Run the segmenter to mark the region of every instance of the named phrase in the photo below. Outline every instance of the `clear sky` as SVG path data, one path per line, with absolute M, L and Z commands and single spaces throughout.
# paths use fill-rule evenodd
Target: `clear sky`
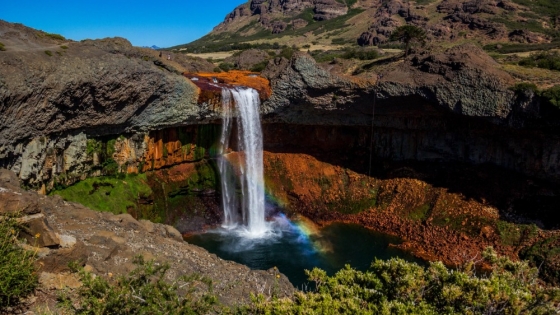
M 93 39 L 119 36 L 129 39 L 134 46 L 152 46 L 167 47 L 187 43 L 197 39 L 210 32 L 214 26 L 222 22 L 225 16 L 237 6 L 247 1 L 245 0 L 186 0 L 158 1 L 102 0 L 92 1 L 84 0 L 62 1 L 52 0 L 48 1 L 26 0 L 3 0 L 0 9 L 0 19 L 10 22 L 21 23 L 27 26 L 47 32 L 60 34 L 72 40 Z

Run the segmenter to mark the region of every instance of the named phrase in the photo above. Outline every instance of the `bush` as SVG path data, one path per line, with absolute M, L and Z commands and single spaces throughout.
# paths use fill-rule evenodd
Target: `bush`
M 51 56 L 53 55 L 51 51 L 47 50 L 45 52 L 46 55 Z
M 365 49 L 350 49 L 345 52 L 341 57 L 345 59 L 350 59 L 369 60 L 373 60 L 379 58 L 379 54 L 377 50 Z
M 250 71 L 255 72 L 262 72 L 266 67 L 268 63 L 268 61 L 266 60 L 252 66 L 250 70 Z
M 67 295 L 62 298 L 62 305 L 76 314 L 91 314 L 99 315 L 108 314 L 204 314 L 209 312 L 218 299 L 212 294 L 211 280 L 194 275 L 181 277 L 170 284 L 164 280 L 166 272 L 170 269 L 168 265 L 156 265 L 153 261 L 145 262 L 141 257 L 137 257 L 134 262 L 138 267 L 128 275 L 119 276 L 111 282 L 101 277 L 97 277 L 83 270 L 79 272 L 83 286 L 78 290 L 77 295 L 72 297 Z M 206 292 L 198 292 L 201 284 L 206 285 Z
M 527 67 L 535 67 L 552 70 L 560 71 L 560 54 L 556 51 L 552 52 L 541 52 L 533 54 L 532 55 L 519 61 L 519 65 Z
M 50 33 L 46 33 L 45 35 L 50 38 L 52 39 L 59 40 L 66 40 L 65 37 L 59 34 Z
M 226 72 L 227 72 L 234 68 L 234 65 L 232 63 L 222 62 L 224 63 L 220 63 L 218 67 L 222 70 Z
M 1 41 L 0 43 L 0 51 L 5 51 L 6 50 L 5 46 Z
M 560 300 L 560 290 L 556 288 L 547 288 L 540 285 L 537 278 L 537 268 L 530 268 L 527 262 L 513 262 L 506 258 L 498 258 L 493 250 L 489 249 L 484 252 L 485 261 L 493 266 L 490 274 L 478 276 L 472 264 L 467 264 L 460 270 L 449 269 L 440 262 L 432 263 L 427 268 L 399 259 L 391 259 L 387 261 L 376 260 L 367 272 L 356 271 L 348 266 L 331 277 L 327 276 L 326 272 L 316 268 L 307 272 L 309 279 L 315 283 L 316 288 L 314 292 L 296 292 L 292 299 L 285 299 L 268 302 L 262 296 L 255 298 L 254 303 L 241 311 L 253 314 L 433 314 L 556 314 Z
M 17 223 L 15 218 L 0 217 L 0 313 L 4 307 L 17 305 L 21 299 L 27 296 L 34 291 L 37 285 L 37 279 L 34 267 L 35 253 L 23 250 L 18 244 L 17 238 L 20 227 Z
M 538 92 L 538 88 L 537 87 L 534 83 L 523 82 L 519 83 L 509 89 L 519 94 L 520 93 L 524 93 L 531 92 L 536 93 Z
M 560 108 L 560 85 L 556 85 L 544 91 L 541 94 L 541 96 L 544 101 L 549 103 L 555 106 Z
M 289 60 L 291 59 L 293 55 L 296 50 L 292 47 L 285 47 L 280 51 L 279 56 L 282 57 L 283 57 Z

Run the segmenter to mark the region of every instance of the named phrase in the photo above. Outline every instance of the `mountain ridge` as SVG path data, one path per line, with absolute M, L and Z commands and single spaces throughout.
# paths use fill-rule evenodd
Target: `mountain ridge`
M 554 42 L 560 38 L 560 3 L 549 0 L 530 1 L 526 0 L 373 0 L 355 1 L 328 0 L 251 0 L 237 7 L 218 25 L 209 34 L 191 43 L 170 47 L 177 50 L 185 50 L 196 53 L 224 50 L 237 43 L 277 43 L 300 46 L 310 45 L 375 46 L 389 43 L 389 34 L 397 27 L 403 25 L 412 25 L 425 29 L 429 42 L 441 44 L 452 42 L 474 41 L 482 44 L 495 43 L 520 43 L 529 44 Z

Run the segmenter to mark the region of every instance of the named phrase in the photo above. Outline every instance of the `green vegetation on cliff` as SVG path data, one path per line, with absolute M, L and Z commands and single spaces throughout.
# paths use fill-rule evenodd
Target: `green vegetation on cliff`
M 292 297 L 280 299 L 276 298 L 268 299 L 261 295 L 254 296 L 252 302 L 229 308 L 218 304 L 209 281 L 195 276 L 179 278 L 171 284 L 164 281 L 167 265 L 157 266 L 152 262 L 147 263 L 137 259 L 138 268 L 129 274 L 109 280 L 80 271 L 81 279 L 84 285 L 75 296 L 67 295 L 63 300 L 63 306 L 77 314 L 199 314 L 215 313 L 226 314 L 406 314 L 555 314 L 559 311 L 560 293 L 559 288 L 542 286 L 537 278 L 538 269 L 529 267 L 528 262 L 513 262 L 507 258 L 498 257 L 490 247 L 484 252 L 483 261 L 492 269 L 487 273 L 479 275 L 471 262 L 458 269 L 449 269 L 440 262 L 431 263 L 428 268 L 396 258 L 387 261 L 375 260 L 367 272 L 356 271 L 348 266 L 332 276 L 317 268 L 307 272 L 310 281 L 314 283 L 307 292 L 296 291 Z
M 537 269 L 529 267 L 526 262 L 513 262 L 506 258 L 498 258 L 492 250 L 487 250 L 483 258 L 492 265 L 492 271 L 486 275 L 478 275 L 471 264 L 467 265 L 461 270 L 448 269 L 440 262 L 432 263 L 427 268 L 399 259 L 384 261 L 376 260 L 369 271 L 361 272 L 347 267 L 330 278 L 323 270 L 315 269 L 308 273 L 309 279 L 315 283 L 316 290 L 308 293 L 298 292 L 290 299 L 267 301 L 263 298 L 258 298 L 244 312 L 252 314 L 556 314 L 560 300 L 560 289 L 541 286 L 537 279 Z
M 139 205 L 138 200 L 142 198 L 146 198 L 152 195 L 152 191 L 147 182 L 146 174 L 133 175 L 129 175 L 122 179 L 113 177 L 98 177 L 88 178 L 64 189 L 52 191 L 51 195 L 59 195 L 66 200 L 80 203 L 92 209 L 100 211 L 111 212 L 116 214 L 125 213 L 129 211 L 138 209 Z

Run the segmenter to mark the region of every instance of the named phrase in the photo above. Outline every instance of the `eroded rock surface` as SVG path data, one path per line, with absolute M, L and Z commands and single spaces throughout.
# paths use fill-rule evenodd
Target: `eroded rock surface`
M 289 296 L 294 289 L 286 277 L 272 269 L 265 271 L 254 271 L 243 265 L 221 259 L 201 248 L 184 242 L 180 233 L 171 226 L 136 220 L 128 214 L 117 215 L 96 212 L 78 204 L 67 202 L 58 197 L 47 197 L 24 191 L 12 183 L 17 180 L 14 173 L 0 168 L 0 187 L 9 187 L 14 194 L 27 194 L 38 206 L 42 213 L 25 216 L 21 219 L 24 225 L 31 224 L 32 239 L 26 243 L 37 248 L 38 256 L 37 265 L 44 291 L 62 289 L 60 281 L 65 278 L 66 287 L 77 287 L 76 279 L 69 276 L 69 262 L 76 262 L 90 271 L 101 276 L 110 276 L 127 273 L 136 268 L 132 261 L 139 254 L 147 260 L 170 264 L 171 268 L 167 274 L 167 280 L 172 281 L 181 275 L 196 273 L 212 279 L 214 291 L 220 301 L 228 305 L 235 305 L 245 301 L 249 301 L 251 293 L 276 294 L 280 296 Z M 53 284 L 53 276 L 61 279 L 58 284 Z M 0 204 L 0 216 L 7 210 Z

